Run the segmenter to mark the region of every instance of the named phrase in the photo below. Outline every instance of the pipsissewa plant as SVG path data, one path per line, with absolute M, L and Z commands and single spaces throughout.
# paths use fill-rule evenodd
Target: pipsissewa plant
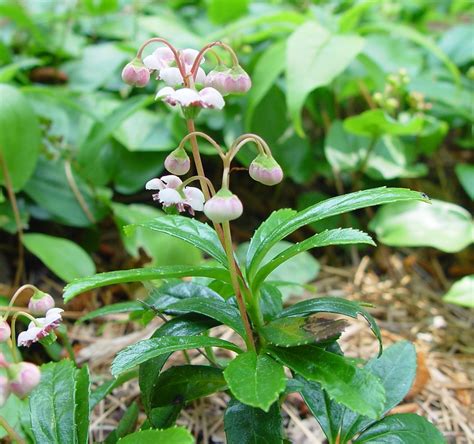
M 194 119 L 203 108 L 220 109 L 225 106 L 225 94 L 245 93 L 252 84 L 231 48 L 221 42 L 210 43 L 201 50 L 178 50 L 163 38 L 152 38 L 142 45 L 135 59 L 124 68 L 122 78 L 130 85 L 144 87 L 154 73 L 167 84 L 157 92 L 157 98 L 180 110 L 187 123 L 188 133 L 164 163 L 171 175 L 149 180 L 145 188 L 158 191 L 153 196 L 169 214 L 138 226 L 177 237 L 201 249 L 214 260 L 209 265 L 135 269 L 104 273 L 72 282 L 65 289 L 64 298 L 66 302 L 82 292 L 114 283 L 160 280 L 168 281 L 152 291 L 148 299 L 142 303 L 106 307 L 86 318 L 116 311 L 151 312 L 167 321 L 149 338 L 122 350 L 113 361 L 112 372 L 119 382 L 134 376 L 137 365 L 143 404 L 148 417 L 140 431 L 127 436 L 123 442 L 138 442 L 153 433 L 163 433 L 174 424 L 181 410 L 188 402 L 218 391 L 227 391 L 231 397 L 224 419 L 228 443 L 266 442 L 279 443 L 285 440 L 281 420 L 281 407 L 289 392 L 299 392 L 320 424 L 330 443 L 359 442 L 386 442 L 393 438 L 408 443 L 443 443 L 441 435 L 428 421 L 413 414 L 383 416 L 403 399 L 415 377 L 416 357 L 411 344 L 400 343 L 383 352 L 379 328 L 370 314 L 358 303 L 330 297 L 308 299 L 284 309 L 277 282 L 271 282 L 271 271 L 301 252 L 323 246 L 365 243 L 374 245 L 368 234 L 349 228 L 323 231 L 272 256 L 272 247 L 301 227 L 325 218 L 370 206 L 400 201 L 427 200 L 426 195 L 405 189 L 379 188 L 335 197 L 299 212 L 289 209 L 275 211 L 258 228 L 250 241 L 245 260 L 239 261 L 233 252 L 230 223 L 241 216 L 244 208 L 240 200 L 230 189 L 231 164 L 238 151 L 249 142 L 257 148 L 257 155 L 248 172 L 253 179 L 270 186 L 281 182 L 283 174 L 265 141 L 257 135 L 247 134 L 238 137 L 227 150 L 208 135 L 195 130 Z M 380 344 L 380 353 L 363 367 L 345 358 L 337 342 L 347 322 L 333 315 L 365 318 Z M 198 138 L 203 138 L 215 148 L 223 164 L 222 183 L 216 188 L 206 175 L 199 152 Z M 172 352 L 200 348 L 210 365 L 183 365 L 161 371 Z M 217 46 L 230 54 L 230 67 L 217 55 L 218 66 L 207 75 L 201 67 L 205 55 L 213 54 Z M 228 325 L 242 340 L 244 345 L 212 337 L 210 330 L 220 324 Z M 178 176 L 190 172 L 191 160 L 184 149 L 189 140 L 196 173 L 182 181 Z M 188 212 L 193 217 L 197 211 L 203 211 L 214 227 L 178 213 Z M 93 394 L 89 407 L 117 384 L 111 382 Z M 164 45 L 142 60 L 142 53 L 147 45 L 156 41 Z M 214 355 L 214 348 L 228 349 L 236 355 L 232 359 Z M 201 283 L 175 281 L 181 277 L 202 277 Z M 189 186 L 193 182 L 200 183 L 200 188 Z

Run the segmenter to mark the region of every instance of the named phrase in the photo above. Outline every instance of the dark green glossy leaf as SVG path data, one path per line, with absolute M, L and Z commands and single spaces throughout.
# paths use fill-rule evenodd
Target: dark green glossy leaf
M 268 412 L 273 403 L 278 399 L 280 393 L 284 390 L 286 383 L 286 379 L 283 366 L 268 355 L 262 354 L 258 355 L 252 351 L 238 355 L 234 360 L 230 362 L 224 372 L 225 378 L 233 395 L 241 402 L 247 405 L 260 408 L 266 412 Z
M 375 319 L 368 312 L 362 308 L 356 302 L 334 297 L 322 297 L 320 298 L 312 299 L 301 301 L 282 311 L 280 317 L 295 317 L 307 316 L 316 313 L 335 313 L 351 317 L 356 319 L 359 314 L 366 319 L 377 338 L 380 344 L 379 353 L 382 351 L 382 340 L 380 330 L 376 323 Z
M 355 411 L 376 419 L 382 412 L 385 400 L 384 389 L 378 378 L 368 371 L 355 366 L 343 357 L 313 346 L 299 346 L 301 347 L 284 348 L 270 347 L 268 351 L 281 362 L 308 380 L 319 382 L 331 398 Z
M 146 302 L 154 309 L 159 311 L 168 310 L 168 307 L 173 304 L 191 298 L 209 299 L 223 302 L 224 300 L 219 294 L 205 286 L 192 282 L 180 282 L 168 282 L 153 290 Z
M 239 310 L 234 306 L 228 303 L 208 298 L 206 299 L 195 297 L 176 302 L 166 308 L 171 312 L 176 312 L 181 314 L 188 313 L 196 313 L 201 314 L 216 320 L 221 323 L 229 326 L 243 338 L 246 338 L 245 328 L 244 327 Z
M 290 347 L 324 341 L 338 336 L 346 328 L 347 324 L 344 320 L 339 320 L 311 317 L 285 317 L 274 320 L 262 327 L 259 331 L 269 343 L 279 346 Z
M 130 346 L 118 353 L 112 364 L 111 371 L 113 375 L 117 375 L 138 365 L 152 358 L 175 351 L 206 347 L 221 347 L 239 353 L 243 350 L 230 342 L 211 337 L 195 336 L 184 336 L 176 337 L 168 336 L 166 337 L 160 337 L 144 340 Z
M 166 428 L 171 427 L 175 424 L 184 406 L 184 403 L 174 403 L 176 404 L 159 407 L 154 407 L 148 412 L 148 416 L 151 426 L 158 429 L 162 429 Z
M 100 317 L 114 314 L 135 312 L 144 310 L 143 304 L 137 301 L 126 301 L 128 302 L 123 302 L 105 306 L 93 311 L 82 317 L 77 322 L 83 322 Z
M 385 350 L 381 357 L 371 359 L 365 367 L 369 371 L 379 378 L 385 390 L 386 399 L 383 412 L 384 414 L 388 412 L 402 401 L 410 389 L 412 385 L 416 375 L 417 360 L 415 348 L 412 344 L 406 341 L 402 341 L 395 344 Z M 363 417 L 353 412 L 346 410 L 343 417 L 342 424 L 341 437 L 347 440 L 352 439 L 355 434 L 365 429 L 375 422 L 369 418 Z
M 446 441 L 434 425 L 422 417 L 415 414 L 408 413 L 406 414 L 396 414 L 388 416 L 375 424 L 360 435 L 354 442 L 354 444 L 366 444 L 370 443 L 375 444 L 395 444 L 399 443 L 408 444 L 444 444 Z
M 397 201 L 428 200 L 427 196 L 419 192 L 401 188 L 388 188 L 382 187 L 352 193 L 335 197 L 316 204 L 296 213 L 292 210 L 280 210 L 272 214 L 257 230 L 251 241 L 247 254 L 247 265 L 248 273 L 251 277 L 257 272 L 257 268 L 271 247 L 301 227 L 325 218 L 363 208 Z
M 119 440 L 117 444 L 194 444 L 194 439 L 190 432 L 181 427 L 174 427 L 162 430 L 146 430 L 133 433 Z
M 276 286 L 269 284 L 264 283 L 260 288 L 260 292 L 259 301 L 264 321 L 268 322 L 278 316 L 283 309 L 282 296 L 281 292 Z
M 63 297 L 66 303 L 77 295 L 96 288 L 119 283 L 126 283 L 168 278 L 195 276 L 211 277 L 226 281 L 230 280 L 228 271 L 223 268 L 214 266 L 165 266 L 157 268 L 146 268 L 123 270 L 97 274 L 88 278 L 80 279 L 75 280 L 65 287 Z
M 216 392 L 226 390 L 227 384 L 222 373 L 222 370 L 214 367 L 199 365 L 183 365 L 181 366 L 172 367 L 160 374 L 156 384 L 159 390 L 155 390 L 151 399 L 152 406 L 165 406 L 171 404 L 179 404 L 188 402 L 203 397 L 208 396 Z
M 251 282 L 252 288 L 258 288 L 268 275 L 279 266 L 293 257 L 301 253 L 310 249 L 332 245 L 341 245 L 363 243 L 373 245 L 375 244 L 369 235 L 361 231 L 349 228 L 343 229 L 339 228 L 332 230 L 327 230 L 321 233 L 312 236 L 301 242 L 297 243 L 280 253 L 274 258 L 266 264 L 260 268 Z
M 44 364 L 41 368 L 42 374 L 40 383 L 30 395 L 30 408 L 32 433 L 37 444 L 77 444 L 79 436 L 76 419 L 76 370 L 72 361 L 64 360 L 57 363 Z M 82 429 L 79 435 L 83 438 Z
M 218 323 L 210 319 L 194 315 L 184 315 L 172 319 L 156 330 L 152 337 L 155 338 L 166 336 L 184 336 L 197 335 L 206 331 Z M 159 390 L 157 383 L 159 378 L 161 369 L 169 357 L 171 353 L 168 353 L 149 360 L 141 364 L 139 368 L 139 383 L 142 395 L 142 401 L 147 412 L 150 416 L 150 411 L 154 406 L 152 402 L 155 391 Z M 177 414 L 173 408 L 174 413 L 165 411 L 159 409 L 154 416 L 160 421 L 165 418 L 164 422 L 166 425 L 170 414 L 172 416 L 179 414 L 179 408 Z M 155 421 L 150 417 L 154 426 L 160 428 L 165 427 L 165 425 L 157 425 Z
M 169 216 L 156 218 L 152 220 L 127 226 L 125 229 L 126 233 L 133 233 L 135 227 L 142 227 L 146 228 L 173 236 L 183 240 L 195 246 L 205 252 L 225 266 L 227 266 L 227 258 L 215 231 L 207 224 L 200 222 L 195 219 L 176 215 L 167 215 Z
M 278 403 L 274 403 L 268 412 L 265 412 L 261 409 L 249 406 L 233 399 L 229 403 L 224 418 L 224 423 L 226 436 L 228 444 L 281 444 L 282 440 L 282 424 L 280 411 Z
M 423 127 L 423 120 L 421 117 L 417 116 L 406 122 L 402 122 L 394 119 L 380 109 L 372 109 L 355 116 L 350 117 L 344 120 L 344 129 L 354 134 L 372 137 L 379 137 L 386 134 L 393 135 L 407 135 L 420 133 Z
M 91 392 L 90 387 L 90 374 L 88 366 L 86 365 L 76 371 L 75 398 L 75 417 L 77 433 L 77 444 L 87 444 L 89 441 L 89 415 L 91 410 L 90 401 L 90 396 Z

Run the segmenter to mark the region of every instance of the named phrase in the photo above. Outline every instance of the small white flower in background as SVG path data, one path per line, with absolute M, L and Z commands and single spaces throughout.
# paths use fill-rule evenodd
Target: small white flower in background
M 179 105 L 183 107 L 187 107 L 191 106 L 214 109 L 223 109 L 225 102 L 221 94 L 215 89 L 211 87 L 206 87 L 199 92 L 190 88 L 183 88 L 176 90 L 170 87 L 163 87 L 156 95 L 155 99 L 161 99 L 172 106 Z
M 2 343 L 7 341 L 10 339 L 11 331 L 9 324 L 5 320 L 1 320 L 0 323 L 0 343 Z
M 0 407 L 2 407 L 6 402 L 10 394 L 10 386 L 8 378 L 2 375 L 0 375 Z
M 21 399 L 25 397 L 40 383 L 41 377 L 41 371 L 37 366 L 29 362 L 23 362 L 16 364 L 11 364 L 8 370 L 8 373 L 10 377 L 9 387 L 11 391 Z
M 38 290 L 34 294 L 30 299 L 28 306 L 28 308 L 32 313 L 34 315 L 45 315 L 46 312 L 51 309 L 54 308 L 55 304 L 54 300 L 51 295 L 45 293 Z
M 40 341 L 42 339 L 47 337 L 53 330 L 58 328 L 61 322 L 62 318 L 61 314 L 63 310 L 59 308 L 52 308 L 46 312 L 45 318 L 37 318 L 35 322 L 30 322 L 27 330 L 19 334 L 18 339 L 18 346 L 24 346 L 29 347 L 33 343 Z
M 182 182 L 179 177 L 172 175 L 152 179 L 146 183 L 145 188 L 148 190 L 159 190 L 158 193 L 153 194 L 153 199 L 159 201 L 165 208 L 175 206 L 179 212 L 183 212 L 187 210 L 191 215 L 194 215 L 194 211 L 202 211 L 204 207 L 204 203 L 205 199 L 202 191 L 194 187 L 185 187 L 181 190 L 177 189 L 181 187 Z
M 159 48 L 153 52 L 153 54 L 144 58 L 144 63 L 146 67 L 152 70 L 158 71 L 158 78 L 164 81 L 169 86 L 184 85 L 184 80 L 179 70 L 176 66 L 175 59 L 173 53 L 170 48 L 164 47 L 166 48 Z M 185 49 L 179 52 L 180 60 L 186 72 L 186 75 L 190 75 L 193 64 L 199 52 L 193 49 Z M 195 82 L 203 85 L 206 79 L 206 74 L 202 68 L 198 68 Z M 201 61 L 203 64 L 204 58 Z

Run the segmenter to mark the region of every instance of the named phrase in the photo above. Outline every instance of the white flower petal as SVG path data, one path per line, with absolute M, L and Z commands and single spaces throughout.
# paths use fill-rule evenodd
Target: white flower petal
M 165 188 L 165 184 L 159 178 L 155 178 L 150 180 L 145 184 L 145 189 L 148 190 L 161 190 Z
M 160 70 L 159 77 L 162 80 L 169 86 L 183 85 L 183 79 L 180 72 L 178 68 L 174 67 L 169 67 L 171 68 L 165 68 Z
M 143 60 L 144 65 L 149 69 L 152 70 L 159 70 L 160 68 L 160 64 L 159 62 L 154 55 L 148 55 L 150 56 L 146 56 Z
M 202 68 L 198 68 L 197 74 L 196 77 L 195 82 L 199 84 L 204 84 L 206 80 L 206 74 L 204 70 Z
M 161 99 L 171 96 L 175 93 L 175 91 L 172 87 L 168 86 L 161 88 L 157 93 L 154 100 Z
M 45 321 L 45 325 L 48 325 L 53 323 L 59 320 L 62 320 L 61 312 L 65 311 L 60 308 L 53 308 L 49 310 L 48 310 L 46 314 Z
M 159 70 L 168 67 L 170 63 L 174 61 L 174 55 L 170 48 L 166 47 L 162 47 L 156 49 L 151 55 L 144 58 L 143 62 L 147 68 L 152 69 Z
M 201 90 L 199 94 L 203 104 L 207 108 L 212 108 L 221 109 L 225 106 L 225 102 L 221 94 L 214 88 L 210 87 L 206 87 Z
M 189 67 L 191 67 L 196 59 L 199 53 L 200 52 L 194 49 L 188 48 L 189 49 L 184 49 L 181 53 L 180 57 L 182 61 L 185 65 L 189 65 Z M 202 64 L 204 62 L 204 58 L 202 58 L 200 63 Z
M 182 184 L 182 180 L 178 177 L 175 175 L 166 175 L 168 176 L 163 176 L 161 177 L 161 181 L 165 184 L 166 188 L 176 189 L 176 188 Z
M 174 100 L 182 106 L 186 107 L 192 105 L 199 105 L 201 102 L 201 98 L 197 91 L 189 88 L 183 88 L 178 90 L 173 94 L 172 99 Z
M 203 210 L 205 198 L 201 190 L 195 187 L 185 187 L 184 189 L 184 193 L 186 197 L 186 202 L 196 211 L 201 211 Z
M 174 189 L 170 188 L 166 188 L 158 193 L 160 202 L 165 206 L 168 206 L 177 204 L 183 202 L 183 199 L 179 192 Z

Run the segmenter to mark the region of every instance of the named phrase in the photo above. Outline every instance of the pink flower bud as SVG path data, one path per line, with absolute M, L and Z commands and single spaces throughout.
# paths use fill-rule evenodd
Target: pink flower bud
M 217 192 L 214 196 L 205 203 L 204 210 L 205 215 L 212 221 L 216 223 L 220 223 L 233 220 L 238 218 L 242 215 L 243 209 L 242 203 L 238 197 L 227 189 L 223 188 Z
M 230 69 L 220 66 L 209 73 L 206 79 L 206 86 L 210 86 L 216 89 L 223 94 L 239 94 L 246 93 L 251 87 L 251 80 L 248 74 L 239 65 Z
M 27 308 L 31 311 L 33 315 L 43 315 L 49 310 L 55 306 L 54 298 L 48 294 L 41 291 L 37 290 L 33 295 L 30 300 Z
M 0 343 L 6 342 L 10 337 L 11 333 L 11 330 L 9 325 L 5 320 L 1 320 L 0 323 Z
M 4 376 L 0 376 L 0 407 L 2 407 L 6 402 L 10 394 L 10 386 L 8 378 Z
M 262 154 L 260 154 L 253 160 L 249 168 L 249 175 L 256 181 L 269 186 L 275 185 L 281 182 L 283 178 L 283 172 L 280 166 L 274 159 L 275 158 Z
M 122 73 L 122 80 L 127 84 L 133 86 L 141 87 L 145 87 L 148 83 L 150 79 L 150 74 L 149 69 L 142 63 L 141 59 L 135 58 L 124 67 Z
M 10 388 L 12 392 L 20 398 L 23 398 L 27 395 L 39 384 L 41 377 L 40 369 L 34 364 L 27 362 L 22 362 L 17 364 L 12 364 L 9 369 L 8 373 L 10 380 Z
M 171 173 L 175 175 L 183 175 L 187 173 L 190 169 L 190 159 L 186 152 L 183 148 L 177 148 L 168 155 L 165 160 L 164 164 L 166 169 Z

